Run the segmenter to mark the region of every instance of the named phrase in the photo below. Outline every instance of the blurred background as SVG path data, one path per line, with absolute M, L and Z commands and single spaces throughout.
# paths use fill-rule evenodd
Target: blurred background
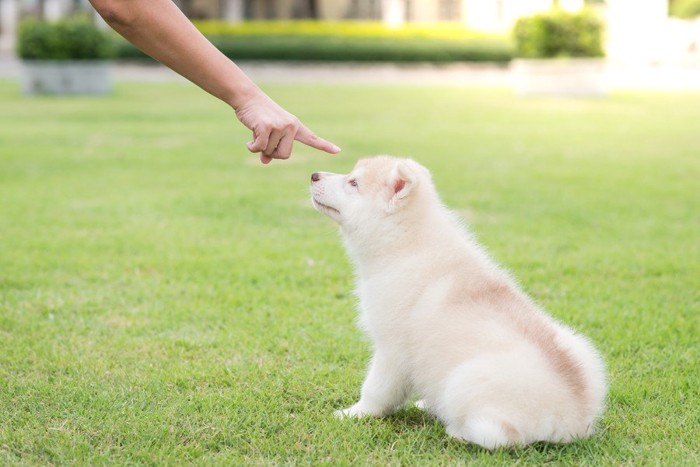
M 542 58 L 577 56 L 606 56 L 609 88 L 695 88 L 700 86 L 700 0 L 359 0 L 180 0 L 175 2 L 222 51 L 234 60 L 267 61 L 383 63 L 482 64 L 497 65 L 491 74 L 473 72 L 470 79 L 503 84 L 512 78 L 502 68 L 517 57 Z M 80 14 L 105 31 L 110 29 L 93 10 L 87 0 L 0 0 L 0 77 L 14 77 L 20 73 L 17 56 L 19 27 L 27 18 L 54 21 Z M 600 50 L 575 50 L 569 49 L 525 51 L 518 43 L 517 24 L 525 18 L 553 13 L 554 9 L 559 13 L 592 16 L 600 23 Z M 148 63 L 148 58 L 110 32 L 113 43 L 112 57 L 122 62 Z M 554 36 L 584 36 L 591 31 L 591 22 L 572 27 L 564 25 Z M 470 80 L 453 72 L 442 79 Z M 19 50 L 23 58 L 52 58 L 24 54 Z M 415 79 L 427 79 L 424 69 Z M 550 37 L 550 42 L 566 40 L 561 37 Z M 251 73 L 263 73 L 262 79 L 269 77 L 256 68 Z M 539 33 L 549 26 L 540 24 Z M 271 78 L 280 74 L 274 69 Z

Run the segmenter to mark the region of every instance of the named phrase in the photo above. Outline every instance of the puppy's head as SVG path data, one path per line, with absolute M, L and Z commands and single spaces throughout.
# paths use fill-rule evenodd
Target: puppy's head
M 325 172 L 316 172 L 311 177 L 311 190 L 313 206 L 319 211 L 329 216 L 345 229 L 352 229 L 361 225 L 366 225 L 395 214 L 410 206 L 419 195 L 421 185 L 429 184 L 430 176 L 427 170 L 414 161 L 407 159 L 399 159 L 386 156 L 378 156 L 360 160 L 349 174 L 337 174 Z

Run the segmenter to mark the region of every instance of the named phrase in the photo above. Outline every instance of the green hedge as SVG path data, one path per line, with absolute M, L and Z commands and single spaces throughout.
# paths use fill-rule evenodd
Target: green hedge
M 204 34 L 208 36 L 230 36 L 234 35 L 251 36 L 268 36 L 272 35 L 289 36 L 344 37 L 373 38 L 418 38 L 452 40 L 463 40 L 505 38 L 503 35 L 473 31 L 465 28 L 463 24 L 455 22 L 429 23 L 407 23 L 397 28 L 387 28 L 383 23 L 375 21 L 354 21 L 285 20 L 263 21 L 254 20 L 235 23 L 217 20 L 200 20 L 193 23 Z
M 413 28 L 393 30 L 385 29 L 381 25 L 326 23 L 309 26 L 309 22 L 301 22 L 297 25 L 286 22 L 269 22 L 270 27 L 264 28 L 265 23 L 257 22 L 251 24 L 231 25 L 196 23 L 217 48 L 230 58 L 237 60 L 340 61 L 375 62 L 452 62 L 459 61 L 482 62 L 507 62 L 512 58 L 513 52 L 511 43 L 507 37 L 476 34 L 454 26 L 443 29 L 435 28 Z M 123 40 L 118 46 L 118 55 L 122 58 L 145 58 L 144 54 Z
M 20 25 L 17 43 L 17 54 L 24 59 L 47 60 L 78 60 L 107 59 L 113 57 L 115 53 L 114 42 L 109 35 L 100 30 L 85 18 L 71 18 L 54 22 L 48 22 L 32 19 L 23 21 Z
M 603 22 L 591 12 L 569 13 L 559 10 L 553 10 L 552 12 L 536 15 L 518 20 L 514 28 L 516 55 L 525 58 L 589 57 L 600 57 L 604 55 L 603 48 Z
M 692 19 L 700 16 L 700 0 L 675 0 L 671 5 L 670 11 L 671 15 L 679 18 L 688 19 Z

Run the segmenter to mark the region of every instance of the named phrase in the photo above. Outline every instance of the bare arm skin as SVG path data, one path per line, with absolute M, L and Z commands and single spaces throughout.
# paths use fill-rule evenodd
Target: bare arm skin
M 110 26 L 125 38 L 146 53 L 211 94 L 228 104 L 234 109 L 238 119 L 253 132 L 253 140 L 246 145 L 249 151 L 260 154 L 260 161 L 266 164 L 273 159 L 286 159 L 290 157 L 294 140 L 317 149 L 334 154 L 341 150 L 336 145 L 315 135 L 294 116 L 279 106 L 250 80 L 237 65 L 225 56 L 202 35 L 171 0 L 90 0 L 91 4 Z

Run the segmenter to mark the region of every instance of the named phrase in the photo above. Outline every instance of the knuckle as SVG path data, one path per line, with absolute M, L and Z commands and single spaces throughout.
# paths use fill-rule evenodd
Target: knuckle
M 276 159 L 280 159 L 284 160 L 289 158 L 290 156 L 290 151 L 288 151 L 284 149 L 280 150 L 278 147 L 271 155 L 271 157 L 273 157 Z

